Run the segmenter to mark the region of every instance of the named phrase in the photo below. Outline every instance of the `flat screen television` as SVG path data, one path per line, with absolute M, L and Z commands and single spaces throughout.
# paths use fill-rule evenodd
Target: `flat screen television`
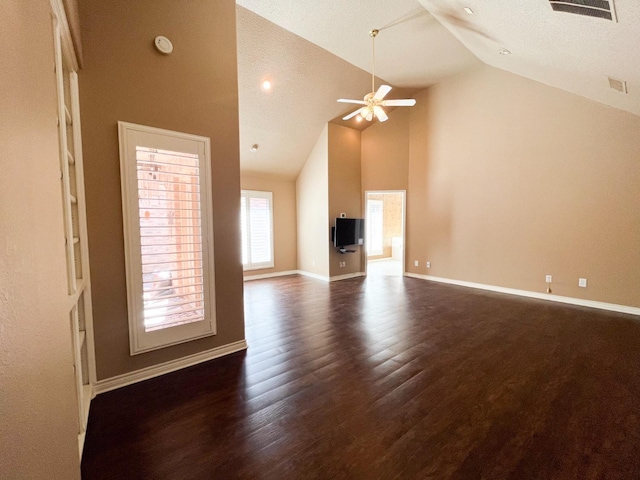
M 335 226 L 333 230 L 333 244 L 336 248 L 354 245 L 363 245 L 365 232 L 364 227 L 364 219 L 348 218 L 335 218 Z

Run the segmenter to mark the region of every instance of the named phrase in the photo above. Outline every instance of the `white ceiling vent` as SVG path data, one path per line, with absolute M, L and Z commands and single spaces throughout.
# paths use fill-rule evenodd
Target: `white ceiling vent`
M 571 13 L 586 16 L 601 18 L 617 22 L 613 1 L 614 0 L 549 0 L 553 10 L 556 11 Z
M 611 88 L 619 92 L 626 94 L 627 92 L 627 85 L 626 81 L 616 79 L 609 77 L 608 78 L 609 84 L 610 88 Z

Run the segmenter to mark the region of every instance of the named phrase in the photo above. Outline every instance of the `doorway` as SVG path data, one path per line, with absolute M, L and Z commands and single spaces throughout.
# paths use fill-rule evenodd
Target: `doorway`
M 405 219 L 405 191 L 365 191 L 366 267 L 367 276 L 402 276 L 404 271 Z

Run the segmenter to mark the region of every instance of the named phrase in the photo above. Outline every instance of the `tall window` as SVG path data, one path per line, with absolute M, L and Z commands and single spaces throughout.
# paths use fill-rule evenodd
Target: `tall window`
M 273 242 L 273 221 L 272 192 L 242 190 L 241 195 L 241 216 L 242 246 L 242 262 L 245 270 L 269 268 L 274 267 Z
M 374 256 L 383 255 L 383 200 L 372 200 L 367 200 L 368 239 L 367 237 L 368 251 L 368 256 Z
M 195 136 L 119 122 L 121 154 L 122 188 L 125 225 L 128 298 L 132 354 L 186 341 L 215 333 L 213 277 L 213 257 L 211 219 L 211 195 L 209 169 L 209 139 Z

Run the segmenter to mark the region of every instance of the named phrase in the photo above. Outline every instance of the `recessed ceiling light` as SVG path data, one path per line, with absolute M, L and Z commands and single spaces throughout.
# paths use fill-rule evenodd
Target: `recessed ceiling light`
M 356 122 L 358 123 L 362 122 L 363 119 L 362 116 L 358 115 L 356 115 Z
M 505 55 L 503 56 L 510 55 L 511 55 L 511 51 L 505 48 L 502 48 L 497 52 L 501 55 Z
M 265 80 L 261 83 L 261 87 L 264 91 L 268 91 L 271 89 L 272 85 L 271 81 L 269 80 Z
M 254 144 L 250 147 L 250 151 L 252 152 L 256 152 L 259 148 L 259 145 L 258 144 Z
M 465 12 L 470 15 L 473 15 L 474 13 L 473 9 L 469 7 L 464 7 Z

